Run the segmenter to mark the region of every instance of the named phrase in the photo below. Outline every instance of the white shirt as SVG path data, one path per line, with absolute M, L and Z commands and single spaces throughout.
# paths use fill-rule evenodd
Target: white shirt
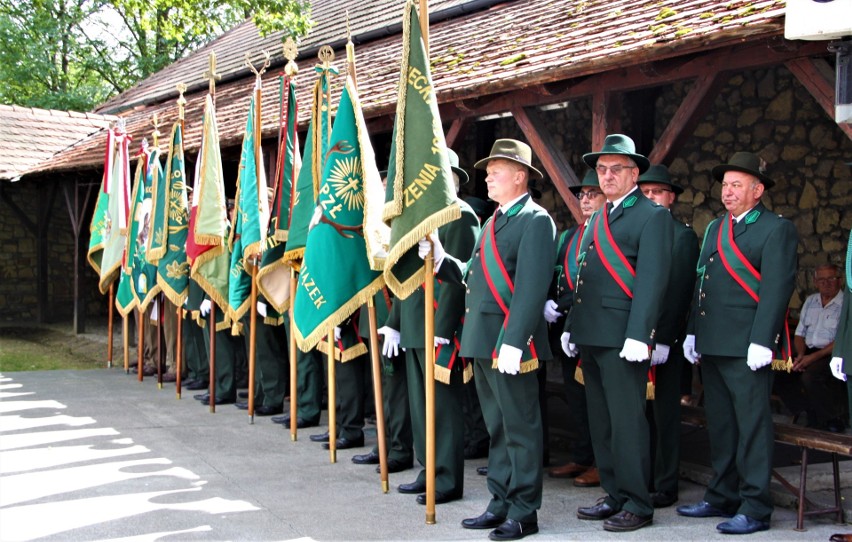
M 505 204 L 500 206 L 499 209 L 505 215 L 511 207 L 518 202 L 529 194 L 525 193 L 512 200 Z
M 623 201 L 625 199 L 631 194 L 635 191 L 639 189 L 637 184 L 634 188 L 627 193 L 621 197 L 613 201 L 612 202 L 613 205 L 611 211 L 610 209 L 610 213 L 616 209 Z
M 823 307 L 819 292 L 807 297 L 802 307 L 800 320 L 795 332 L 797 336 L 803 337 L 808 348 L 822 349 L 834 341 L 839 321 L 842 305 L 843 292 L 841 291 Z

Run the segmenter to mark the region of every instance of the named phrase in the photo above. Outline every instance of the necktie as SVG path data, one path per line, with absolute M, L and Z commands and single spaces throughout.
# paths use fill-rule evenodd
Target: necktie
M 611 202 L 607 202 L 606 205 L 606 209 L 607 215 L 608 217 L 611 213 L 613 209 L 613 203 Z
M 495 221 L 498 219 L 504 214 L 501 209 L 498 209 L 495 214 Z

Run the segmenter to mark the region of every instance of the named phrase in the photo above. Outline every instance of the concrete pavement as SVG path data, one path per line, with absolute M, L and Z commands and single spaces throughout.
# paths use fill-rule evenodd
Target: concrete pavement
M 339 450 L 337 463 L 331 464 L 328 453 L 306 437 L 325 430 L 324 426 L 300 431 L 298 442 L 290 441 L 289 431 L 258 416 L 252 426 L 246 413 L 230 405 L 219 406 L 213 415 L 187 392 L 178 401 L 172 384 L 159 391 L 153 378 L 140 383 L 121 369 L 8 373 L 0 375 L 0 541 L 31 540 L 487 540 L 488 531 L 462 530 L 460 520 L 482 513 L 488 501 L 485 479 L 474 472 L 487 460 L 466 461 L 465 495 L 461 501 L 437 506 L 437 525 L 425 525 L 425 507 L 416 504 L 413 496 L 396 493 L 396 485 L 414 480 L 415 470 L 390 475 L 391 491 L 385 495 L 373 467 L 352 464 L 351 456 L 366 449 Z M 604 493 L 598 488 L 576 489 L 569 480 L 545 479 L 543 506 L 539 513 L 540 534 L 530 540 L 728 540 L 715 530 L 717 519 L 688 519 L 677 516 L 672 508 L 657 511 L 653 526 L 633 533 L 616 534 L 604 532 L 600 523 L 576 519 L 576 507 L 591 504 Z M 771 531 L 750 535 L 748 540 L 827 540 L 832 533 L 852 531 L 824 517 L 805 520 L 807 532 L 795 532 L 795 515 L 792 509 L 780 508 L 774 513 Z M 701 499 L 702 486 L 681 481 L 681 504 Z M 368 426 L 367 447 L 375 441 L 375 427 Z

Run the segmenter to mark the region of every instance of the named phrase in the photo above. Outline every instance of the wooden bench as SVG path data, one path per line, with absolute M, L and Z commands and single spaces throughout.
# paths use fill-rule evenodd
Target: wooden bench
M 774 437 L 776 442 L 799 447 L 801 451 L 801 467 L 799 487 L 795 486 L 785 479 L 773 468 L 772 475 L 786 489 L 798 498 L 797 523 L 796 531 L 804 531 L 804 516 L 836 514 L 836 523 L 844 523 L 844 513 L 841 501 L 838 455 L 852 456 L 852 436 L 811 429 L 786 423 L 775 422 L 774 427 Z M 820 507 L 806 497 L 806 487 L 809 450 L 830 453 L 833 471 L 834 507 Z M 689 425 L 706 427 L 706 419 L 702 408 L 682 406 L 682 422 Z

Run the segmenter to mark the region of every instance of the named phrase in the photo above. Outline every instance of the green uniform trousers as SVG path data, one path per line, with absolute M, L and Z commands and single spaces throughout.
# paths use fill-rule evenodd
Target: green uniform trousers
M 539 384 L 536 372 L 513 375 L 504 374 L 492 368 L 492 359 L 475 358 L 474 363 L 474 377 L 490 439 L 487 486 L 492 498 L 486 510 L 496 515 L 523 522 L 537 521 L 537 511 L 541 506 L 543 482 L 543 453 L 541 414 L 538 398 Z
M 287 337 L 282 326 L 275 326 L 264 323 L 263 317 L 257 315 L 257 330 L 255 334 L 256 345 L 255 376 L 255 405 L 261 405 L 269 407 L 282 407 L 289 381 L 288 348 Z M 248 337 L 250 337 L 250 315 L 246 315 L 243 319 L 246 338 L 247 356 L 248 354 Z
M 352 440 L 362 439 L 365 416 L 365 394 L 366 390 L 365 365 L 368 359 L 365 354 L 345 362 L 335 364 L 335 380 L 337 387 L 337 438 L 344 438 Z
M 461 371 L 452 371 L 449 385 L 435 381 L 435 490 L 448 495 L 460 497 L 463 493 L 464 471 L 464 422 L 462 412 L 462 406 L 464 390 Z M 415 456 L 422 467 L 426 465 L 426 441 L 425 366 L 426 349 L 408 348 L 405 353 L 407 363 L 408 391 Z M 417 480 L 425 483 L 425 468 L 419 472 Z
M 563 352 L 560 339 L 565 319 L 563 317 L 558 319 L 556 323 L 549 325 L 548 331 L 551 350 L 554 355 L 554 359 L 560 363 L 562 370 L 564 396 L 566 403 L 566 415 L 564 419 L 564 425 L 572 436 L 568 449 L 568 461 L 579 465 L 592 466 L 595 462 L 590 432 L 585 386 L 576 380 L 575 375 L 579 360 L 579 357 L 568 357 Z
M 685 362 L 680 342 L 672 346 L 667 363 L 655 366 L 655 399 L 649 403 L 653 413 L 655 450 L 653 477 L 654 491 L 664 491 L 673 495 L 678 495 L 681 425 L 681 376 Z
M 215 395 L 217 399 L 236 400 L 235 368 L 238 356 L 242 356 L 243 345 L 239 338 L 232 336 L 230 328 L 215 332 L 215 374 L 216 384 Z M 205 343 L 207 358 L 210 359 L 210 342 L 208 337 Z
M 309 423 L 319 423 L 321 415 L 324 383 L 324 376 L 323 357 L 315 348 L 306 353 L 296 347 L 297 377 L 297 417 L 304 419 Z M 290 319 L 285 317 L 284 325 L 288 338 L 290 335 Z
M 199 380 L 205 382 L 209 381 L 209 366 L 205 343 L 205 329 L 199 326 L 188 312 L 183 319 L 182 331 L 184 346 L 185 373 L 188 380 Z
M 652 516 L 654 512 L 649 493 L 650 471 L 650 441 L 648 424 L 645 416 L 646 406 L 646 387 L 648 379 L 648 362 L 636 363 L 619 358 L 619 348 L 580 346 L 580 350 L 593 447 L 602 487 L 607 494 L 607 504 L 617 510 L 624 510 L 640 516 Z
M 390 358 L 381 356 L 382 372 L 381 377 L 387 451 L 387 458 L 408 464 L 413 461 L 413 440 L 408 391 L 406 359 L 403 355 Z M 372 452 L 378 453 L 378 445 L 375 445 Z
M 740 513 L 761 521 L 769 521 L 773 508 L 769 489 L 774 445 L 773 422 L 770 405 L 770 399 L 773 377 L 771 367 L 753 371 L 749 368 L 745 358 L 703 355 L 701 363 L 705 396 L 705 406 L 710 444 L 711 460 L 714 473 L 703 498 L 713 506 L 731 513 Z

